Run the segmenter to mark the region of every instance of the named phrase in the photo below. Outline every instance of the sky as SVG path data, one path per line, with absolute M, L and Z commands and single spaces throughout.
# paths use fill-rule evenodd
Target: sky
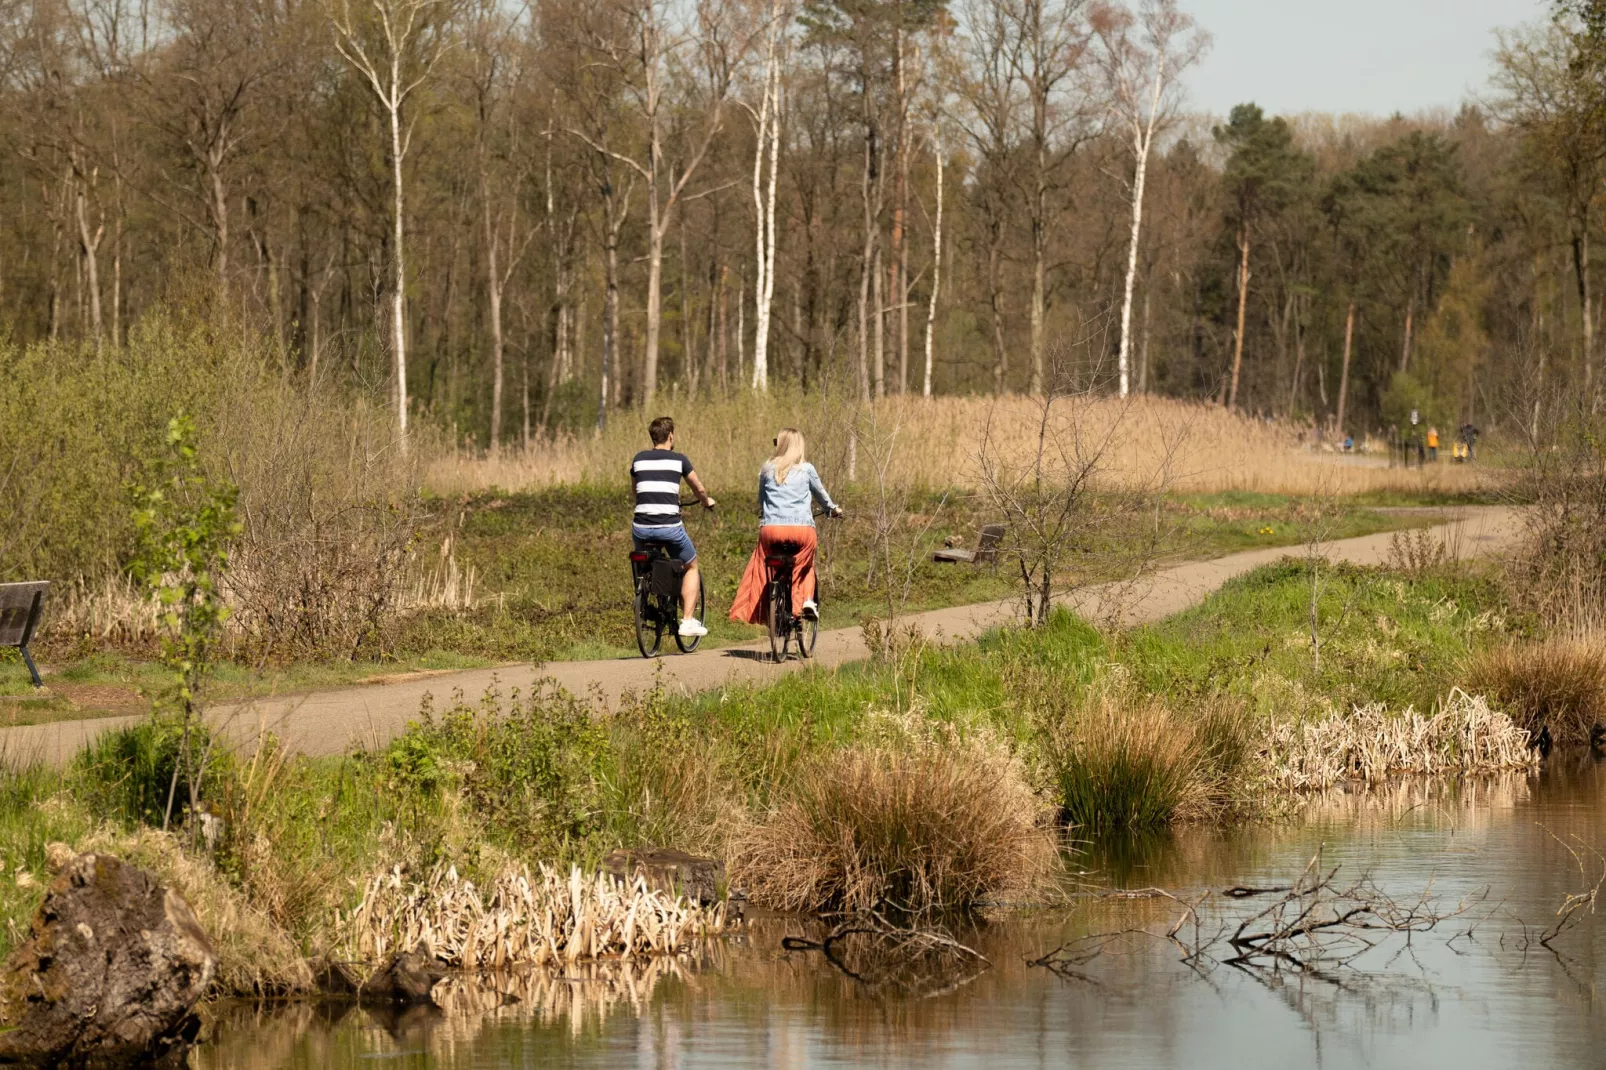
M 1223 116 L 1234 104 L 1252 100 L 1272 115 L 1312 111 L 1387 115 L 1441 106 L 1453 107 L 1485 87 L 1495 41 L 1494 30 L 1540 19 L 1550 10 L 1548 0 L 1181 0 L 1180 7 L 1195 17 L 1214 39 L 1210 53 L 1188 76 L 1189 108 Z

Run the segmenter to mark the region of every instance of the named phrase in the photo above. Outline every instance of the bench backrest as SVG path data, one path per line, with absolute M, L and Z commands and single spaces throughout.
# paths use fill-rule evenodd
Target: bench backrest
M 45 593 L 50 585 L 48 580 L 0 584 L 0 646 L 25 646 L 29 641 L 41 615 Z
M 996 560 L 998 552 L 997 548 L 1003 537 L 1006 528 L 1001 524 L 992 524 L 984 526 L 980 531 L 977 548 L 974 560 L 977 564 L 990 563 Z

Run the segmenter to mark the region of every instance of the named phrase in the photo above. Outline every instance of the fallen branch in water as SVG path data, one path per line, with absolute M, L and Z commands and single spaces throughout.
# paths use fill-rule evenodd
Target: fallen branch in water
M 1556 913 L 1556 921 L 1539 938 L 1538 943 L 1554 953 L 1553 941 L 1570 929 L 1585 910 L 1594 915 L 1603 887 L 1606 887 L 1606 856 L 1598 849 L 1588 846 L 1576 836 L 1572 837 L 1574 844 L 1564 841 L 1548 828 L 1544 828 L 1547 834 L 1570 853 L 1583 881 L 1587 882 L 1591 876 L 1590 861 L 1600 866 L 1600 873 L 1592 885 L 1579 892 L 1568 893 Z
M 1063 944 L 1027 964 L 1070 978 L 1087 979 L 1080 969 L 1103 955 L 1136 943 L 1163 941 L 1179 949 L 1184 963 L 1198 970 L 1227 965 L 1264 978 L 1287 970 L 1338 983 L 1331 971 L 1354 966 L 1358 959 L 1397 936 L 1409 940 L 1466 913 L 1483 898 L 1481 894 L 1444 906 L 1431 896 L 1431 885 L 1414 899 L 1399 900 L 1381 890 L 1367 877 L 1343 886 L 1337 882 L 1339 867 L 1324 870 L 1319 852 L 1291 886 L 1264 888 L 1238 886 L 1190 900 L 1162 891 L 1183 909 L 1167 929 L 1137 927 L 1091 934 Z M 1211 898 L 1243 899 L 1275 894 L 1279 897 L 1259 911 L 1234 918 L 1216 915 L 1207 922 L 1202 911 Z
M 844 920 L 818 941 L 797 937 L 783 937 L 782 948 L 788 951 L 820 951 L 837 971 L 874 992 L 888 992 L 925 997 L 946 993 L 970 981 L 993 965 L 985 955 L 959 942 L 940 928 L 896 926 L 876 912 Z

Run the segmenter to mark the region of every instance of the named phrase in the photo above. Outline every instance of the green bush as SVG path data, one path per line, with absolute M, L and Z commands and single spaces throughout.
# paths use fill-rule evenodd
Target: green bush
M 567 695 L 535 692 L 506 699 L 492 690 L 476 708 L 460 700 L 439 716 L 427 704 L 419 720 L 385 750 L 386 765 L 404 787 L 431 795 L 450 789 L 461 793 L 473 811 L 506 844 L 534 854 L 567 855 L 596 832 L 601 822 L 600 795 L 610 752 L 608 729 L 586 704 Z

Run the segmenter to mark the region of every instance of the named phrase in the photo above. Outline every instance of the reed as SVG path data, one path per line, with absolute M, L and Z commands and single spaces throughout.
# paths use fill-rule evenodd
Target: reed
M 1046 829 L 1045 806 L 1029 786 L 1016 760 L 996 742 L 954 739 L 945 744 L 874 743 L 849 746 L 807 761 L 768 812 L 755 816 L 733 836 L 728 865 L 734 882 L 759 904 L 783 910 L 858 911 L 887 908 L 911 912 L 970 909 L 988 902 L 1034 894 L 1051 868 L 1055 844 Z
M 1267 785 L 1274 790 L 1295 791 L 1322 790 L 1344 781 L 1372 783 L 1400 775 L 1454 776 L 1534 769 L 1540 756 L 1530 747 L 1528 733 L 1504 714 L 1491 708 L 1486 700 L 1456 688 L 1430 716 L 1410 708 L 1393 714 L 1378 702 L 1306 721 L 1274 720 L 1265 733 L 1261 755 Z
M 662 407 L 676 417 L 679 448 L 691 455 L 707 483 L 725 488 L 749 485 L 778 426 L 798 425 L 809 438 L 811 454 L 829 482 L 846 477 L 850 438 L 856 430 L 862 447 L 873 437 L 887 445 L 888 481 L 903 486 L 975 486 L 983 434 L 1001 457 L 1022 456 L 1034 449 L 1038 402 L 1026 397 L 892 398 L 876 403 L 873 420 L 864 409 L 834 400 L 782 392 L 766 396 L 680 402 Z M 1163 467 L 1174 489 L 1199 492 L 1237 490 L 1295 494 L 1353 494 L 1394 491 L 1422 494 L 1478 491 L 1490 484 L 1487 469 L 1445 464 L 1422 469 L 1389 468 L 1385 454 L 1345 455 L 1311 447 L 1307 428 L 1237 416 L 1211 404 L 1147 397 L 1122 399 L 1087 396 L 1058 402 L 1071 412 L 1087 442 L 1110 442 L 1101 467 L 1110 478 L 1150 478 Z M 441 494 L 531 490 L 558 484 L 619 481 L 632 455 L 646 444 L 645 424 L 652 414 L 623 412 L 598 436 L 562 437 L 493 456 L 466 449 L 440 451 L 425 465 L 424 484 Z
M 1468 690 L 1486 695 L 1527 732 L 1536 735 L 1547 727 L 1556 743 L 1590 743 L 1593 728 L 1606 721 L 1606 636 L 1596 631 L 1575 635 L 1559 635 L 1537 642 L 1504 644 L 1479 651 L 1468 660 L 1466 669 Z
M 398 865 L 371 876 L 365 884 L 362 901 L 337 921 L 337 948 L 347 960 L 376 963 L 395 953 L 423 948 L 452 967 L 466 971 L 506 969 L 519 966 L 555 966 L 593 959 L 675 954 L 688 950 L 694 940 L 723 932 L 730 923 L 724 902 L 705 907 L 651 888 L 643 876 L 626 883 L 604 873 L 588 874 L 575 865 L 565 874 L 542 863 L 534 872 L 519 864 L 501 871 L 483 891 L 450 865 L 435 865 L 421 882 L 409 879 Z

